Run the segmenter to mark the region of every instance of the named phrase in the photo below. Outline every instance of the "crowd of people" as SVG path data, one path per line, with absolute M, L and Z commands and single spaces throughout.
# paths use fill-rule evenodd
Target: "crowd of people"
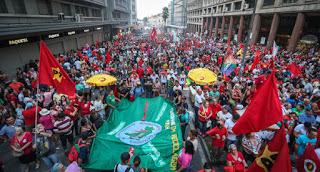
M 8 143 L 12 149 L 13 155 L 19 159 L 24 171 L 29 171 L 31 163 L 35 163 L 34 168 L 39 168 L 41 160 L 48 169 L 55 172 L 60 171 L 74 172 L 82 170 L 83 165 L 88 162 L 91 142 L 95 138 L 97 130 L 110 115 L 123 98 L 134 101 L 135 97 L 141 96 L 149 98 L 157 96 L 163 96 L 173 102 L 176 108 L 183 134 L 184 146 L 178 160 L 178 171 L 188 171 L 192 169 L 191 162 L 199 162 L 192 157 L 199 149 L 198 136 L 208 141 L 212 162 L 205 162 L 203 171 L 214 171 L 214 166 L 223 165 L 225 171 L 232 170 L 240 172 L 245 170 L 261 152 L 266 144 L 274 135 L 276 128 L 268 128 L 256 133 L 250 133 L 240 136 L 234 134 L 232 128 L 240 117 L 241 113 L 250 102 L 256 91 L 263 83 L 271 72 L 271 64 L 277 69 L 278 89 L 283 110 L 284 120 L 277 125 L 285 125 L 291 154 L 296 158 L 302 155 L 308 143 L 312 144 L 320 157 L 320 117 L 319 62 L 320 52 L 316 47 L 307 54 L 289 52 L 284 49 L 279 50 L 276 57 L 272 57 L 272 52 L 259 45 L 249 47 L 243 63 L 241 53 L 238 53 L 242 46 L 237 44 L 228 45 L 222 41 L 190 34 L 179 35 L 179 41 L 175 41 L 170 34 L 160 34 L 158 41 L 150 41 L 148 37 L 136 36 L 132 33 L 121 36 L 110 42 L 98 42 L 92 45 L 86 45 L 81 49 L 55 55 L 57 59 L 75 83 L 77 93 L 74 97 L 58 94 L 53 87 L 45 85 L 39 85 L 40 92 L 37 93 L 38 60 L 31 61 L 21 68 L 17 68 L 14 80 L 3 72 L 0 73 L 0 111 L 1 127 L 0 134 L 4 143 Z M 218 78 L 213 84 L 201 86 L 191 82 L 187 76 L 190 70 L 198 67 L 207 68 L 217 74 Z M 86 84 L 86 79 L 97 73 L 108 73 L 118 78 L 117 84 L 109 87 L 94 87 Z M 131 155 L 126 152 L 120 155 L 119 164 L 115 164 L 115 171 L 122 172 L 128 171 L 132 172 L 145 171 L 139 166 L 141 161 L 138 156 L 134 157 L 134 164 L 129 166 Z M 230 53 L 234 56 L 237 66 L 229 76 L 220 74 L 225 56 Z M 293 61 L 302 72 L 296 77 L 287 67 Z M 57 153 L 58 149 L 63 149 L 69 164 L 64 164 Z M 260 63 L 252 65 L 257 51 L 260 55 Z M 196 127 L 186 134 L 187 126 L 194 122 Z

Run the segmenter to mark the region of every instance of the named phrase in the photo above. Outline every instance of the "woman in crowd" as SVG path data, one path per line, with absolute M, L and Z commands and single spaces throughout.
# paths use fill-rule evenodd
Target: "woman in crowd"
M 228 153 L 226 158 L 227 160 L 227 167 L 225 167 L 225 171 L 228 172 L 244 172 L 245 170 L 248 166 L 244 158 L 244 157 L 241 152 L 238 151 L 236 145 L 232 144 L 230 144 L 228 149 L 229 153 Z
M 190 172 L 191 170 L 191 162 L 194 152 L 194 148 L 192 142 L 188 141 L 186 141 L 185 144 L 184 148 L 183 148 L 181 153 L 178 158 L 178 162 L 179 168 L 178 167 L 177 172 Z
M 38 166 L 41 165 L 37 162 L 36 161 L 36 153 L 33 148 L 32 146 L 33 138 L 32 134 L 29 132 L 25 132 L 23 128 L 21 127 L 16 127 L 16 133 L 12 139 L 10 145 L 13 151 L 13 155 L 19 157 L 19 160 L 22 165 L 23 170 L 24 172 L 28 172 L 30 167 L 30 163 L 35 162 L 36 162 L 36 168 L 36 169 L 40 167 Z

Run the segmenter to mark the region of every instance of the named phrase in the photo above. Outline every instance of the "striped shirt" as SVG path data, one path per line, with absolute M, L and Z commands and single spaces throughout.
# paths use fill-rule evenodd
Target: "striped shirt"
M 71 125 L 72 127 L 73 123 L 70 117 L 66 116 L 65 116 L 63 120 L 59 120 L 55 121 L 54 126 L 54 131 L 57 132 L 64 134 L 70 134 L 72 130 L 71 129 Z

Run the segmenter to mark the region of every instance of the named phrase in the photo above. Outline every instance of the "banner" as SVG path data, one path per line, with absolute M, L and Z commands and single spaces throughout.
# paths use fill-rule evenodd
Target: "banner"
M 120 164 L 120 154 L 128 151 L 131 146 L 135 149 L 134 156 L 139 155 L 141 159 L 141 167 L 146 168 L 152 171 L 176 171 L 179 152 L 183 148 L 180 123 L 174 107 L 170 102 L 161 97 L 149 99 L 139 97 L 133 102 L 123 99 L 119 106 L 115 109 L 110 118 L 98 131 L 90 152 L 89 163 L 85 168 L 99 170 L 112 170 L 118 162 Z

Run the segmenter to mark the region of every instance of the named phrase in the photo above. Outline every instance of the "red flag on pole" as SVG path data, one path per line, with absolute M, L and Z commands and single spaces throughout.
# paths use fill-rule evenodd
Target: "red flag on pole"
M 247 171 L 248 172 L 291 172 L 292 170 L 291 161 L 290 161 L 288 145 L 286 138 L 286 134 L 283 125 L 276 133 L 273 138 L 270 142 L 268 142 L 266 146 L 262 152 L 255 160 L 252 164 Z
M 150 39 L 153 41 L 155 41 L 157 37 L 157 32 L 155 27 L 153 27 L 153 28 L 150 35 Z
M 58 93 L 65 94 L 69 96 L 73 96 L 76 92 L 75 87 L 75 83 L 70 79 L 68 75 L 61 66 L 52 54 L 50 50 L 48 48 L 44 41 L 40 41 L 40 61 L 38 73 L 39 75 L 39 84 L 43 84 L 47 85 L 52 86 L 55 88 Z
M 257 65 L 257 63 L 258 65 L 260 61 L 260 57 L 261 53 L 260 50 L 257 50 L 255 53 L 255 55 L 253 63 L 250 69 L 251 72 Z
M 269 77 L 264 83 L 253 98 L 251 102 L 244 113 L 236 123 L 233 128 L 233 132 L 238 135 L 241 134 L 260 131 L 258 130 L 264 129 L 282 120 L 283 118 L 282 111 L 277 88 L 276 81 L 275 72 L 273 71 Z
M 111 55 L 110 50 L 107 50 L 106 53 L 106 64 L 109 64 L 111 60 Z
M 304 153 L 301 157 L 297 159 L 297 170 L 300 172 L 313 172 L 320 171 L 320 160 L 315 152 L 315 151 L 311 144 L 309 143 L 306 148 Z
M 291 73 L 291 77 L 293 78 L 302 74 L 301 70 L 300 69 L 297 64 L 293 62 L 292 64 L 291 62 L 291 64 L 287 66 L 287 68 Z

